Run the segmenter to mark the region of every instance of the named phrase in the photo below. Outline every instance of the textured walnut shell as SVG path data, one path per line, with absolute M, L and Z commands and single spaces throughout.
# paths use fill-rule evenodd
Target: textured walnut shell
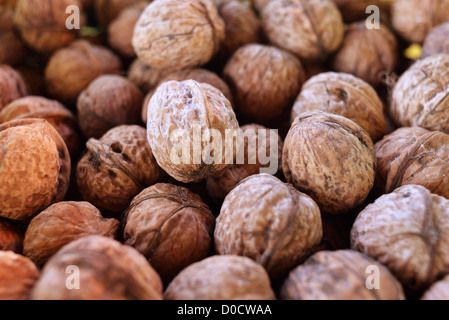
M 0 218 L 0 251 L 13 251 L 17 253 L 22 253 L 23 247 L 23 240 L 24 236 L 22 232 L 14 225 L 12 223 L 5 219 Z
M 159 83 L 162 78 L 171 72 L 170 70 L 161 70 L 151 67 L 147 65 L 141 60 L 136 58 L 129 68 L 128 73 L 128 79 L 140 88 L 143 93 L 147 93 L 156 87 Z
M 122 212 L 128 207 L 134 196 L 147 187 L 160 181 L 164 175 L 153 156 L 151 149 L 147 141 L 145 128 L 134 125 L 123 125 L 109 130 L 100 140 L 90 139 L 87 143 L 87 152 L 80 160 L 77 167 L 77 184 L 83 198 L 87 200 L 99 208 L 113 212 Z
M 94 8 L 97 19 L 99 24 L 104 27 L 110 24 L 116 18 L 127 8 L 135 5 L 141 2 L 145 2 L 149 3 L 149 1 L 143 0 L 94 0 Z
M 366 256 L 356 251 L 350 250 L 342 250 L 334 252 L 326 251 L 321 251 L 312 256 L 302 265 L 293 270 L 285 281 L 281 290 L 281 298 L 285 300 L 405 300 L 404 294 L 401 284 L 395 279 L 387 268 Z M 379 271 L 379 289 L 367 289 L 368 279 L 371 273 L 367 271 L 369 267 L 377 267 Z
M 422 43 L 429 32 L 433 27 L 449 20 L 449 0 L 396 0 L 392 2 L 391 18 L 393 26 L 398 34 L 410 42 Z
M 412 291 L 420 291 L 426 288 L 441 277 L 449 273 L 449 199 L 430 193 L 425 187 L 414 185 L 408 185 L 397 189 L 393 192 L 379 198 L 360 213 L 355 222 L 351 234 L 351 247 L 364 253 L 388 267 L 404 286 Z
M 78 120 L 80 128 L 86 138 L 99 138 L 109 130 L 117 126 L 127 124 L 135 124 L 139 122 L 143 98 L 142 94 L 136 85 L 125 78 L 117 75 L 105 75 L 99 77 L 90 84 L 80 95 L 77 102 Z
M 330 0 L 318 0 L 314 1 L 302 0 L 279 0 L 277 1 L 270 1 L 263 9 L 261 14 L 262 20 L 262 26 L 271 43 L 279 47 L 295 54 L 302 59 L 309 60 L 322 60 L 326 58 L 328 54 L 337 50 L 343 40 L 344 28 L 341 14 L 335 4 Z
M 104 74 L 119 74 L 121 71 L 121 60 L 109 50 L 103 47 L 94 45 L 85 40 L 77 40 L 69 46 L 56 51 L 51 57 L 47 65 L 45 72 L 45 80 L 48 93 L 59 101 L 72 104 L 76 103 L 79 94 L 96 78 Z
M 0 125 L 0 171 L 0 216 L 6 218 L 14 220 L 26 220 L 31 218 L 39 211 L 43 210 L 51 204 L 60 201 L 64 198 L 68 188 L 71 170 L 69 153 L 63 140 L 56 130 L 44 119 L 21 119 L 10 121 Z
M 94 235 L 76 240 L 65 246 L 60 250 L 47 262 L 42 271 L 41 276 L 32 291 L 32 299 L 39 300 L 161 300 L 163 295 L 162 290 L 162 283 L 158 275 L 142 255 L 133 248 L 122 244 L 110 238 Z M 75 266 L 79 268 L 79 290 L 71 290 L 66 287 L 66 283 L 71 274 L 66 272 L 68 266 Z
M 230 86 L 234 97 L 238 114 L 244 120 L 263 124 L 281 115 L 285 109 L 291 107 L 292 103 L 299 92 L 305 76 L 301 63 L 294 55 L 275 47 L 268 46 L 257 44 L 250 44 L 239 48 L 228 62 L 223 72 L 223 76 Z
M 275 295 L 271 288 L 270 279 L 263 267 L 249 258 L 238 256 L 224 255 L 222 256 L 213 256 L 191 265 L 185 269 L 170 283 L 165 292 L 164 296 L 166 300 L 275 300 Z
M 81 23 L 84 24 L 85 17 L 82 11 L 82 3 L 78 0 L 40 0 L 38 7 L 34 0 L 19 0 L 16 7 L 14 20 L 17 27 L 21 34 L 22 38 L 26 44 L 38 52 L 48 54 L 71 43 L 76 38 L 78 30 L 74 29 L 70 30 L 66 27 L 66 21 L 71 14 L 65 12 L 68 7 L 73 5 L 78 7 L 82 16 Z
M 47 120 L 59 133 L 65 142 L 71 156 L 74 157 L 78 154 L 80 139 L 77 133 L 77 121 L 74 115 L 60 103 L 54 100 L 50 100 L 43 97 L 35 96 L 29 96 L 15 100 L 0 111 L 0 124 L 15 119 L 38 118 Z
M 28 89 L 26 84 L 20 74 L 8 65 L 0 65 L 0 110 L 2 110 L 5 106 L 11 102 L 28 94 Z
M 146 189 L 133 199 L 132 203 L 122 219 L 124 234 L 123 238 L 125 244 L 132 246 L 144 255 L 159 274 L 165 281 L 170 280 L 180 271 L 191 264 L 206 257 L 209 253 L 215 220 L 209 208 L 202 201 L 200 197 L 185 188 L 169 184 L 158 184 Z
M 333 0 L 336 4 L 342 14 L 344 20 L 349 22 L 365 20 L 370 15 L 366 13 L 367 8 L 373 5 L 378 7 L 381 11 L 381 15 L 386 14 L 389 10 L 392 2 L 381 0 Z
M 88 202 L 59 202 L 47 208 L 32 219 L 26 231 L 23 246 L 23 253 L 35 263 L 40 266 L 44 265 L 52 255 L 64 246 L 80 238 L 91 235 L 100 235 L 113 238 L 116 238 L 119 228 L 119 222 L 114 219 L 106 219 L 102 217 L 100 211 Z
M 423 46 L 423 50 L 422 57 L 425 58 L 433 55 L 442 54 L 449 54 L 449 22 L 446 22 L 432 29 L 426 37 Z
M 162 69 L 180 70 L 185 68 L 199 66 L 207 63 L 218 50 L 221 42 L 225 36 L 225 26 L 214 5 L 210 0 L 192 0 L 188 1 L 176 0 L 155 0 L 144 11 L 136 25 L 132 41 L 135 50 L 139 58 L 152 67 Z
M 147 130 L 149 143 L 156 159 L 161 168 L 178 181 L 185 182 L 194 182 L 199 181 L 209 176 L 214 176 L 231 165 L 226 163 L 227 150 L 235 151 L 226 139 L 226 130 L 236 131 L 239 127 L 231 104 L 219 90 L 207 84 L 189 80 L 181 82 L 173 81 L 166 82 L 159 87 L 149 103 Z M 219 154 L 208 160 L 212 160 L 210 164 L 205 161 L 204 156 L 196 157 L 196 153 L 189 147 L 189 154 L 182 155 L 183 159 L 173 159 L 173 150 L 180 146 L 184 148 L 186 138 L 192 148 L 200 149 L 195 140 L 195 131 L 200 131 L 204 137 L 210 129 L 216 130 L 221 134 L 222 142 L 219 147 L 222 157 L 218 159 Z M 200 142 L 202 151 L 212 144 L 212 135 L 209 140 L 205 139 Z M 185 136 L 178 139 L 171 140 L 175 131 Z M 180 160 L 178 163 L 172 160 Z
M 0 251 L 0 300 L 28 300 L 33 286 L 39 277 L 39 272 L 38 270 L 31 260 L 23 256 L 10 251 Z
M 385 78 L 394 71 L 398 63 L 398 44 L 394 34 L 385 25 L 381 24 L 379 29 L 367 29 L 364 21 L 351 24 L 346 30 L 344 40 L 333 61 L 333 66 L 336 71 L 350 73 L 362 79 L 375 86 L 379 85 Z
M 425 292 L 421 298 L 421 300 L 449 300 L 449 276 L 446 276 L 446 277 L 439 281 L 435 283 Z
M 287 181 L 291 183 L 299 190 L 311 196 L 318 204 L 323 212 L 334 214 L 340 214 L 345 213 L 359 205 L 366 199 L 374 184 L 376 169 L 376 157 L 373 142 L 365 130 L 351 120 L 338 115 L 320 111 L 301 113 L 294 122 L 284 142 L 283 159 L 283 170 Z
M 449 135 L 439 132 L 431 132 L 418 127 L 411 128 L 400 128 L 385 137 L 375 145 L 378 167 L 376 182 L 376 186 L 383 189 L 387 194 L 402 186 L 412 184 L 424 186 L 433 193 L 449 198 L 449 167 L 446 165 L 449 160 Z
M 364 81 L 349 74 L 343 73 L 326 72 L 313 77 L 306 82 L 303 87 L 301 93 L 294 104 L 291 116 L 291 123 L 300 113 L 316 110 L 320 110 L 340 115 L 352 120 L 362 127 L 370 136 L 373 141 L 381 139 L 385 134 L 387 129 L 383 111 L 383 104 L 376 92 L 369 84 Z
M 442 54 L 428 57 L 417 62 L 406 71 L 400 78 L 394 88 L 390 110 L 392 118 L 398 126 L 406 127 L 419 126 L 432 131 L 442 131 L 449 134 L 449 55 Z
M 246 256 L 262 264 L 272 278 L 281 278 L 294 267 L 315 250 L 322 239 L 322 228 L 320 211 L 316 203 L 308 196 L 294 189 L 291 185 L 285 184 L 274 176 L 263 174 L 251 176 L 244 180 L 226 196 L 216 222 L 216 227 L 214 235 L 216 252 L 220 254 L 232 254 Z

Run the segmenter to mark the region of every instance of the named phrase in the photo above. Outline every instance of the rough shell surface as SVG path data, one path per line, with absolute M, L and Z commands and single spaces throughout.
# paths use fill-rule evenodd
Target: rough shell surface
M 0 111 L 7 105 L 11 102 L 28 94 L 28 89 L 26 84 L 20 74 L 8 65 L 0 65 Z
M 424 294 L 421 298 L 421 300 L 433 300 L 431 301 L 440 300 L 449 300 L 449 276 L 446 276 L 446 277 L 439 281 L 433 284 Z
M 12 251 L 18 253 L 22 253 L 23 245 L 23 240 L 24 236 L 22 232 L 17 227 L 7 220 L 0 218 L 0 251 Z
M 423 58 L 434 55 L 441 54 L 449 54 L 449 21 L 436 27 L 430 31 L 425 40 L 423 46 L 423 51 L 422 56 Z

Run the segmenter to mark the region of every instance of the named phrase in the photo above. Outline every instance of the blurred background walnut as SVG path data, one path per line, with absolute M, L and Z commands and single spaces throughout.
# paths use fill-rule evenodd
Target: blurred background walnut
M 6 219 L 0 218 L 0 251 L 12 251 L 21 254 L 23 247 L 23 239 L 24 237 L 23 232 L 10 221 Z
M 145 64 L 146 63 L 137 57 L 132 63 L 129 68 L 127 78 L 137 86 L 139 87 L 141 91 L 145 94 L 149 92 L 157 86 L 162 78 L 171 72 L 170 70 L 160 70 L 149 66 Z
M 105 28 L 119 16 L 123 11 L 132 6 L 145 1 L 148 4 L 152 1 L 148 0 L 93 0 L 94 9 L 98 22 L 101 27 Z
M 448 275 L 441 280 L 434 283 L 424 294 L 421 298 L 421 300 L 449 300 L 449 275 Z
M 371 13 L 367 13 L 366 11 L 368 7 L 373 5 L 378 7 L 381 11 L 381 17 L 389 13 L 391 6 L 392 1 L 386 0 L 333 0 L 336 4 L 342 14 L 344 21 L 348 22 L 352 22 L 361 20 L 365 20 Z
M 432 55 L 441 54 L 449 54 L 449 21 L 433 28 L 428 34 L 425 39 L 423 47 L 423 52 L 422 56 L 425 58 Z
M 12 65 L 17 64 L 21 62 L 25 59 L 27 53 L 27 49 L 22 41 L 18 32 L 15 27 L 14 20 L 14 9 L 4 5 L 0 5 L 0 64 L 7 64 Z
M 20 74 L 15 70 L 8 65 L 0 65 L 0 111 L 7 105 L 11 102 L 28 94 L 28 89 L 26 84 Z

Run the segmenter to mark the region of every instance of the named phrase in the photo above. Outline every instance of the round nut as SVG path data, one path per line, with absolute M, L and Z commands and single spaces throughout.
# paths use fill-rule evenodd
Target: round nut
M 7 220 L 0 218 L 0 251 L 13 251 L 17 253 L 22 253 L 23 245 L 23 238 L 24 238 L 23 234 L 17 227 Z
M 422 56 L 424 58 L 434 55 L 441 54 L 449 54 L 449 21 L 438 26 L 431 30 L 425 39 L 423 47 L 423 51 Z
M 25 59 L 27 54 L 27 50 L 24 44 L 21 40 L 19 35 L 15 28 L 14 21 L 14 8 L 10 8 L 3 4 L 0 7 L 0 65 L 3 64 L 13 65 L 21 62 Z
M 128 8 L 133 6 L 141 2 L 150 2 L 147 0 L 86 0 L 89 1 L 94 1 L 94 8 L 97 20 L 100 26 L 106 27 L 125 10 Z
M 27 95 L 28 91 L 27 86 L 20 74 L 9 66 L 7 65 L 0 65 L 0 110 L 13 101 L 17 99 Z
M 449 276 L 446 276 L 446 277 L 439 281 L 433 284 L 424 294 L 421 298 L 421 300 L 449 300 Z
M 166 300 L 275 300 L 275 296 L 271 288 L 270 279 L 263 267 L 249 258 L 229 255 L 222 256 L 213 256 L 193 264 L 182 271 L 178 275 L 168 286 L 164 296 Z

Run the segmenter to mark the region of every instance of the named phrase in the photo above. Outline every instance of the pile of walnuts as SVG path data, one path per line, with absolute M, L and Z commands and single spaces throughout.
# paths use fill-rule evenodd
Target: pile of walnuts
M 0 0 L 0 299 L 137 300 L 429 300 L 449 298 L 449 0 L 167 0 Z

